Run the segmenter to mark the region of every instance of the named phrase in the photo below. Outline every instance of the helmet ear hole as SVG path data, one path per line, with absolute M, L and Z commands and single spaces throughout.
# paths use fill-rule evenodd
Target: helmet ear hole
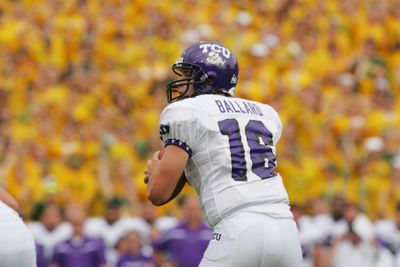
M 215 80 L 213 76 L 208 76 L 206 80 L 206 83 L 213 83 L 214 81 Z
M 213 72 L 208 72 L 206 75 L 206 79 L 204 81 L 204 85 L 211 85 L 211 87 L 214 87 L 214 83 L 216 79 L 215 80 L 216 76 L 216 73 L 212 71 Z

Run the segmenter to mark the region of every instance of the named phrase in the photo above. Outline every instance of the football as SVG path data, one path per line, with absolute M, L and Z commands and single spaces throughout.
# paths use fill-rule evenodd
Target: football
M 185 185 L 187 180 L 186 179 L 185 174 L 183 173 L 174 190 L 170 198 L 170 200 L 174 199 L 175 197 L 179 195 L 180 191 L 181 192 Z

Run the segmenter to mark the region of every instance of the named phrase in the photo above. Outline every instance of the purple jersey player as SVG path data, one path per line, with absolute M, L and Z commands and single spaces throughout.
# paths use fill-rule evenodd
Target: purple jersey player
M 119 257 L 117 262 L 116 267 L 131 267 L 135 266 L 139 267 L 156 267 L 155 262 L 151 257 L 145 256 L 142 252 L 142 243 L 140 235 L 138 232 L 133 230 L 127 233 L 120 242 L 124 242 L 124 246 L 126 247 L 126 251 Z
M 68 267 L 101 267 L 105 266 L 106 262 L 104 252 L 104 246 L 101 240 L 84 237 L 80 238 L 75 237 L 57 245 L 55 249 L 53 257 L 51 266 Z
M 85 219 L 85 215 L 83 210 L 77 209 L 70 213 L 70 218 L 69 218 L 73 228 L 73 237 L 58 244 L 54 250 L 51 267 L 106 267 L 106 263 L 103 240 L 91 238 L 83 236 L 83 226 Z
M 154 244 L 154 248 L 160 262 L 161 255 L 163 255 L 165 259 L 161 259 L 161 261 L 168 261 L 177 265 L 177 266 L 192 267 L 198 266 L 201 260 L 209 242 L 212 236 L 212 232 L 205 224 L 202 219 L 202 215 L 199 203 L 196 196 L 189 196 L 185 201 L 184 211 L 185 217 L 182 223 L 162 234 L 159 237 Z

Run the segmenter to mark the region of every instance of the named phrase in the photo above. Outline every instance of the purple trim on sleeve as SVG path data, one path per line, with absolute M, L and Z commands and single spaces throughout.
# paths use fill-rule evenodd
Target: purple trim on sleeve
M 167 139 L 165 142 L 165 147 L 167 147 L 169 145 L 174 145 L 179 147 L 186 151 L 188 154 L 190 158 L 192 154 L 192 149 L 185 143 L 179 140 L 175 139 Z

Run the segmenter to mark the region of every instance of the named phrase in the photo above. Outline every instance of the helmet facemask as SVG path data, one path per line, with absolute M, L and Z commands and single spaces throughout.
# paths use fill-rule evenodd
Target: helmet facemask
M 207 76 L 198 65 L 185 63 L 177 63 L 172 66 L 173 72 L 179 76 L 184 78 L 172 81 L 167 84 L 167 99 L 169 103 L 177 101 L 186 98 L 194 96 L 198 94 L 198 90 L 202 87 L 202 84 L 205 84 L 207 80 Z M 191 84 L 193 87 L 194 92 L 190 95 L 187 95 Z

